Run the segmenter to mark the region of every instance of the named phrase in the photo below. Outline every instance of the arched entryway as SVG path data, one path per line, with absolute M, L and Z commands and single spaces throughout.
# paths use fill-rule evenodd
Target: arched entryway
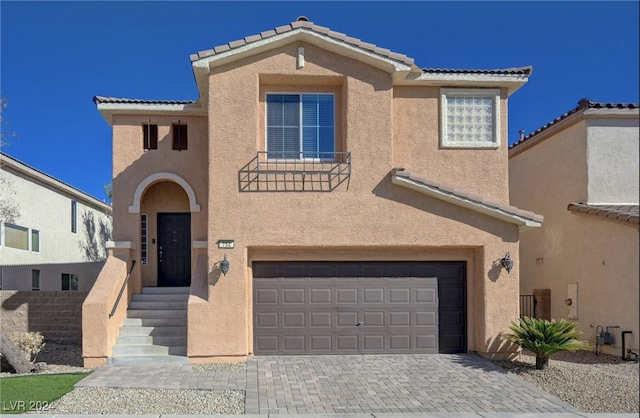
M 191 212 L 199 211 L 199 206 L 195 200 L 195 195 L 187 182 L 175 175 L 164 172 L 164 176 L 158 175 L 151 176 L 141 183 L 136 191 L 133 204 L 129 208 L 129 212 L 138 214 L 140 218 L 140 244 L 141 274 L 143 286 L 189 286 L 191 282 L 192 265 L 191 242 Z

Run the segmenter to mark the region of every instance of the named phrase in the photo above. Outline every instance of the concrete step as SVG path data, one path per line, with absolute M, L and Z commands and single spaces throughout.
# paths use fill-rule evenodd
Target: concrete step
M 145 327 L 172 327 L 176 326 L 181 327 L 187 327 L 187 320 L 186 316 L 183 318 L 133 318 L 129 317 L 124 319 L 123 326 L 130 327 L 134 327 L 138 326 Z
M 126 356 L 122 357 L 116 356 L 111 357 L 107 360 L 109 365 L 147 365 L 154 364 L 152 365 L 185 364 L 189 364 L 188 357 L 171 355 L 163 355 L 147 356 L 142 355 L 138 356 Z
M 185 293 L 175 294 L 158 294 L 150 293 L 148 294 L 136 294 L 132 295 L 131 302 L 187 302 L 190 295 Z
M 135 318 L 152 319 L 150 318 L 164 319 L 187 318 L 187 309 L 127 309 L 127 318 Z
M 134 335 L 121 335 L 117 337 L 117 345 L 156 345 L 169 347 L 174 346 L 186 346 L 187 340 L 186 336 L 158 336 Z
M 140 345 L 129 344 L 125 345 L 118 345 L 118 344 L 113 347 L 112 353 L 112 357 L 136 356 L 159 355 L 171 355 L 186 356 L 186 346 L 165 346 L 144 344 Z
M 131 310 L 187 310 L 187 301 L 130 301 L 128 309 Z
M 142 287 L 142 294 L 189 294 L 190 287 Z
M 120 330 L 120 336 L 126 336 L 130 335 L 141 336 L 182 336 L 186 337 L 187 333 L 186 327 L 182 326 L 159 326 L 155 327 L 149 326 L 123 326 Z

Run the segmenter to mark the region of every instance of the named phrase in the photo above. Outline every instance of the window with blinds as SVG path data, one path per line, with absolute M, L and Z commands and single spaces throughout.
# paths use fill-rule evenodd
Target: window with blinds
M 334 94 L 268 94 L 266 98 L 266 150 L 268 159 L 334 159 L 335 143 L 335 137 Z

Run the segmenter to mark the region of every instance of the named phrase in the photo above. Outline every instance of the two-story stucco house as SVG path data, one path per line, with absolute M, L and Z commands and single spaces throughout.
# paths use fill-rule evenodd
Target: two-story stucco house
M 84 305 L 83 352 L 86 365 L 100 365 L 126 354 L 139 363 L 148 354 L 135 339 L 122 338 L 136 324 L 167 352 L 192 362 L 241 361 L 252 355 L 287 354 L 447 353 L 476 351 L 485 356 L 508 356 L 516 350 L 500 336 L 518 316 L 519 236 L 523 229 L 540 226 L 543 217 L 509 205 L 507 138 L 508 97 L 527 82 L 531 67 L 490 70 L 420 69 L 411 58 L 333 31 L 301 18 L 292 23 L 191 55 L 191 63 L 200 97 L 195 101 L 166 101 L 95 97 L 98 109 L 113 129 L 114 240 L 110 257 Z M 141 289 L 153 295 L 175 287 L 189 293 L 170 324 L 185 328 L 181 338 L 159 337 L 158 326 L 163 304 L 141 299 Z M 125 296 L 116 301 L 130 270 Z M 515 262 L 509 274 L 503 267 L 509 257 Z
M 107 257 L 105 242 L 111 238 L 111 206 L 39 170 L 4 153 L 0 153 L 0 174 L 2 178 L 2 190 L 0 196 L 4 210 L 0 220 L 0 274 L 2 290 L 51 291 L 67 290 L 90 291 Z
M 603 103 L 582 99 L 577 106 L 512 145 L 509 150 L 510 202 L 532 209 L 546 218 L 543 227 L 522 235 L 520 250 L 520 271 L 521 291 L 528 295 L 535 289 L 550 289 L 550 313 L 552 318 L 566 318 L 575 323 L 590 343 L 596 344 L 596 333 L 601 335 L 597 351 L 622 356 L 623 336 L 625 330 L 625 358 L 627 349 L 638 350 L 640 338 L 639 319 L 639 176 L 639 104 L 623 103 Z M 611 338 L 603 338 L 608 331 Z

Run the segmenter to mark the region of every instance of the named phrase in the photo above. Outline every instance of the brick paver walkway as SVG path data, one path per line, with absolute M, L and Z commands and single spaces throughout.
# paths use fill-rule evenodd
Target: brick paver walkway
M 75 387 L 107 387 L 159 389 L 246 390 L 245 414 L 350 414 L 385 413 L 453 413 L 462 416 L 466 413 L 575 413 L 579 411 L 567 403 L 499 368 L 489 361 L 473 354 L 449 355 L 295 356 L 254 357 L 248 361 L 246 371 L 216 370 L 194 370 L 191 365 L 145 366 L 103 366 L 78 383 Z

